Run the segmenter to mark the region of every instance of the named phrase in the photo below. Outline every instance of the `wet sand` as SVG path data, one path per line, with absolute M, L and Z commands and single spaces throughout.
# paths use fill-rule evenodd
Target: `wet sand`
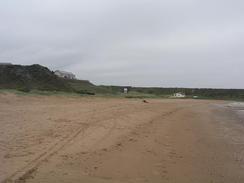
M 244 102 L 232 102 L 234 103 L 230 103 L 225 106 L 229 107 L 234 113 L 236 113 L 241 120 L 244 121 L 243 118 L 244 120 Z
M 75 182 L 98 183 L 106 182 L 111 183 L 142 183 L 146 182 L 165 183 L 240 183 L 244 182 L 244 131 L 243 118 L 237 114 L 235 106 L 223 101 L 158 99 L 151 99 L 144 103 L 138 99 L 90 98 L 43 96 L 18 96 L 11 94 L 0 94 L 0 163 L 0 182 Z

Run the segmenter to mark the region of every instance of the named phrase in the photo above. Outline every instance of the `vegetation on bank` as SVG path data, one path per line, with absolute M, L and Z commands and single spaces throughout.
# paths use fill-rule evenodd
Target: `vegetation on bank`
M 157 97 L 163 98 L 167 98 L 171 97 L 174 93 L 176 93 L 180 92 L 186 94 L 186 98 L 207 99 L 213 99 L 234 100 L 244 100 L 244 89 L 217 89 L 197 88 L 172 88 L 146 87 L 131 87 L 129 93 L 125 96 L 128 98 L 159 98 Z M 121 92 L 124 87 L 122 86 L 100 86 L 106 89 L 112 93 L 121 93 Z
M 129 87 L 129 94 L 123 94 L 123 90 L 124 86 L 97 86 L 86 80 L 75 80 L 65 79 L 57 77 L 54 73 L 47 68 L 40 65 L 23 66 L 21 65 L 4 65 L 0 67 L 0 91 L 4 92 L 9 91 L 14 92 L 19 94 L 23 94 L 30 93 L 28 94 L 51 95 L 70 95 L 81 96 L 88 95 L 109 96 L 131 98 L 168 98 L 174 94 L 174 93 L 181 92 L 186 94 L 187 98 L 210 99 L 237 100 L 244 100 L 244 89 L 215 89 L 193 88 L 159 88 L 153 87 L 149 88 L 145 87 Z

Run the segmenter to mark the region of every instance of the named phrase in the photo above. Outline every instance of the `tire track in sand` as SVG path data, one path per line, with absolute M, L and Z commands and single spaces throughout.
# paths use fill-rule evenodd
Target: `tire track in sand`
M 64 137 L 54 144 L 47 149 L 34 159 L 31 161 L 26 165 L 12 174 L 8 177 L 2 181 L 2 183 L 19 182 L 25 182 L 26 179 L 30 178 L 40 165 L 42 163 L 46 161 L 51 157 L 56 154 L 61 150 L 79 135 L 80 135 L 84 136 L 85 132 L 89 127 L 88 121 L 92 121 L 92 120 L 95 115 L 97 111 L 93 109 L 91 116 L 88 120 L 87 123 L 81 123 L 81 126 L 74 132 Z M 112 132 L 116 127 L 116 119 L 108 132 L 104 136 L 101 140 L 103 140 L 107 138 Z M 170 111 L 160 116 L 162 117 L 166 117 L 171 114 L 176 112 L 180 109 L 175 109 L 177 110 Z M 120 106 L 112 106 L 110 109 L 113 109 L 120 108 Z M 99 120 L 94 123 L 98 123 L 104 120 Z M 108 109 L 104 109 L 103 111 L 98 111 L 100 112 L 107 111 Z M 112 119 L 114 118 L 116 117 L 112 117 Z M 152 120 L 153 121 L 156 119 Z
M 36 171 L 38 167 L 41 163 L 46 161 L 51 157 L 56 154 L 61 150 L 80 134 L 84 135 L 85 130 L 88 128 L 89 128 L 89 124 L 88 124 L 93 118 L 95 114 L 96 110 L 92 110 L 91 115 L 91 116 L 87 121 L 86 123 L 82 123 L 80 127 L 74 132 L 62 138 L 52 145 L 46 150 L 39 155 L 28 163 L 23 167 L 16 171 L 8 177 L 1 181 L 1 183 L 6 183 L 17 182 L 15 183 L 21 182 L 25 182 L 25 179 L 31 177 L 32 173 Z M 109 108 L 111 109 L 115 109 L 121 106 L 113 106 Z M 109 109 L 107 109 L 102 110 L 105 111 Z

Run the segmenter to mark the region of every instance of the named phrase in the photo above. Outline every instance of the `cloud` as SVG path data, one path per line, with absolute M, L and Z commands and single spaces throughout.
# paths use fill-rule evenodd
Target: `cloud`
M 244 74 L 242 70 L 244 66 L 243 55 L 244 39 L 244 13 L 242 9 L 244 2 L 239 0 L 230 1 L 226 0 L 205 1 L 195 0 L 106 0 L 23 0 L 12 0 L 6 1 L 0 0 L 0 49 L 0 62 L 9 61 L 20 64 L 28 64 L 37 63 L 45 65 L 53 69 L 61 69 L 74 72 L 80 79 L 88 79 L 97 84 L 106 84 L 148 86 L 208 87 L 235 88 L 244 88 L 243 80 Z

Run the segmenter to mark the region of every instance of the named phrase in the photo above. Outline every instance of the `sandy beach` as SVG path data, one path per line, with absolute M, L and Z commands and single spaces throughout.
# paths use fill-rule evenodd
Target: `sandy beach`
M 148 182 L 159 183 L 240 183 L 244 182 L 244 142 L 243 103 L 235 103 L 226 101 L 178 99 L 148 99 L 146 104 L 139 99 L 105 98 L 91 97 L 41 96 L 17 96 L 13 94 L 0 94 L 0 182 L 25 182 L 29 183 L 44 182 L 56 182 L 117 183 L 144 183 Z

